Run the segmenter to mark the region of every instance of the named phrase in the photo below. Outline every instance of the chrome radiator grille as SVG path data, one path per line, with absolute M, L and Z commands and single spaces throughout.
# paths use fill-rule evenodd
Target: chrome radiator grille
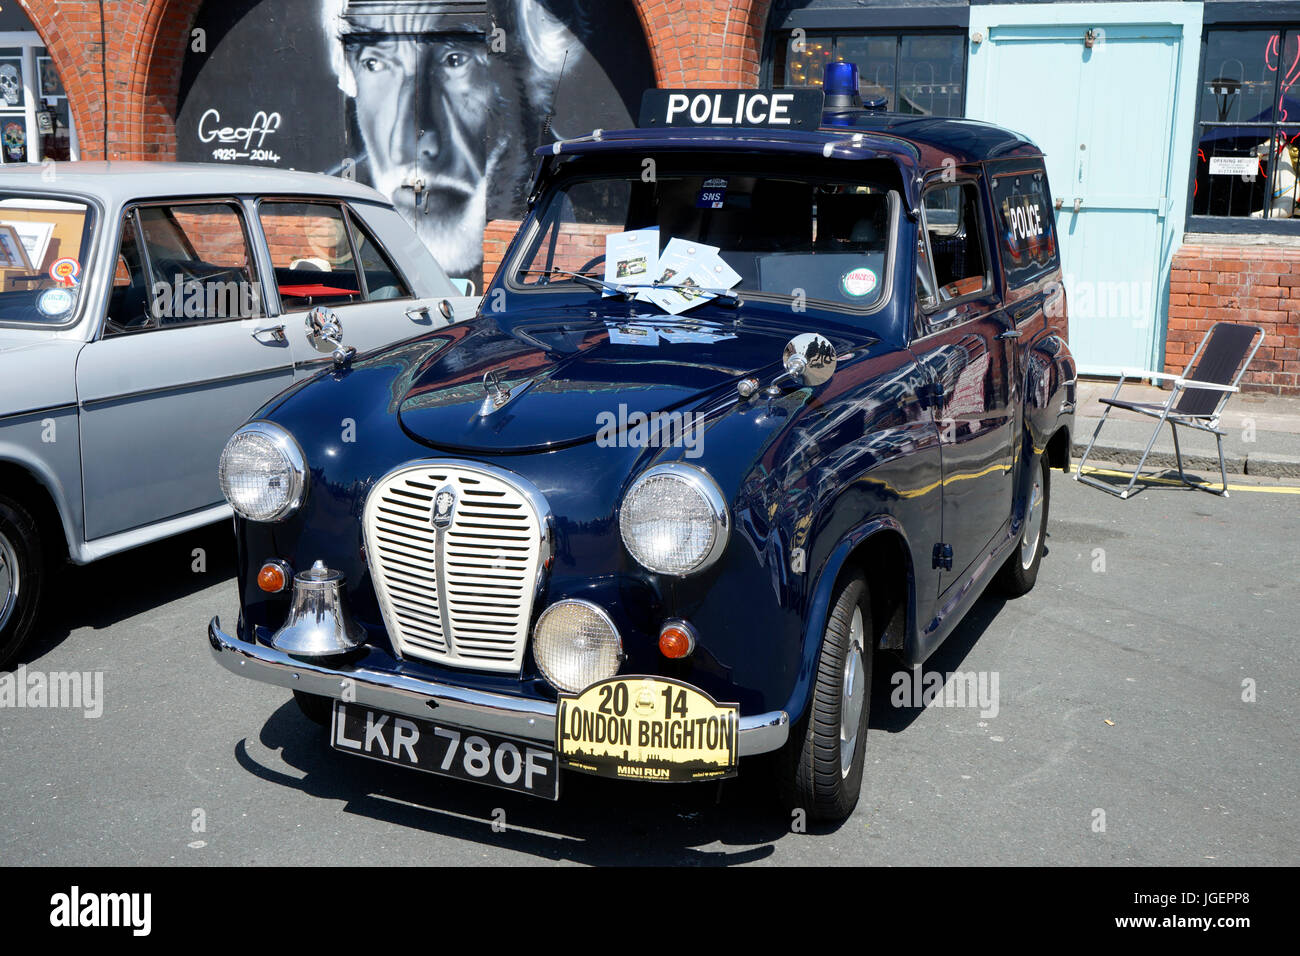
M 550 559 L 549 516 L 543 496 L 516 475 L 486 466 L 431 461 L 405 466 L 385 476 L 372 489 L 365 508 L 364 527 L 367 558 L 384 621 L 400 655 L 490 672 L 519 672 L 540 570 L 546 567 Z

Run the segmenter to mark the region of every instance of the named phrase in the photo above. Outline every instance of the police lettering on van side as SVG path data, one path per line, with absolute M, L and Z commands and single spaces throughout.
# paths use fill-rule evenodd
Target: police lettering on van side
M 815 130 L 820 124 L 822 94 L 815 90 L 732 90 L 647 90 L 643 98 L 640 122 L 641 127 L 756 127 Z

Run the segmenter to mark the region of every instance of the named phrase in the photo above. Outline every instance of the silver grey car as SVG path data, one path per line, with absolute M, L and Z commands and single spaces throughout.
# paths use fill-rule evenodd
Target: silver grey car
M 257 167 L 153 163 L 65 163 L 0 171 L 0 669 L 12 660 L 31 631 L 50 572 L 64 558 L 81 565 L 230 515 L 218 486 L 216 462 L 229 435 L 276 393 L 353 354 L 399 341 L 474 314 L 478 303 L 448 278 L 388 200 L 375 190 L 343 179 Z

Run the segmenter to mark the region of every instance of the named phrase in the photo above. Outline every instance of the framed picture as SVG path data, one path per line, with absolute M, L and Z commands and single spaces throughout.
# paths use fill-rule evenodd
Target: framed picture
M 39 269 L 44 262 L 55 227 L 54 222 L 48 222 L 21 220 L 0 220 L 0 227 L 12 229 L 19 239 L 33 268 Z
M 32 271 L 31 263 L 27 256 L 23 243 L 11 224 L 0 224 L 0 269 L 20 269 L 26 271 Z
M 0 116 L 0 149 L 5 163 L 26 163 L 28 154 L 27 139 L 27 125 L 25 117 L 17 116 Z
M 66 95 L 65 91 L 52 59 L 47 56 L 40 56 L 38 60 L 40 87 L 40 94 L 41 98 L 52 97 L 61 97 Z
M 20 109 L 25 106 L 25 92 L 21 57 L 0 57 L 0 110 L 11 110 Z

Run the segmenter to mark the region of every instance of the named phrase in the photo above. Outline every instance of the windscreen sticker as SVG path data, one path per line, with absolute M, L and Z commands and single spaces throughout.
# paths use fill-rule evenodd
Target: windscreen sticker
M 865 267 L 861 267 L 850 270 L 841 277 L 841 285 L 845 294 L 856 298 L 866 296 L 876 289 L 878 282 L 878 277 L 872 269 Z
M 57 283 L 68 288 L 75 287 L 79 282 L 81 267 L 76 259 L 69 257 L 57 259 L 50 267 L 49 274 Z
M 705 181 L 697 198 L 696 204 L 697 208 L 714 209 L 722 209 L 725 203 L 728 180 L 724 178 L 712 178 Z
M 65 288 L 47 289 L 37 298 L 37 308 L 44 316 L 55 317 L 65 314 L 72 308 L 74 301 L 73 293 Z

